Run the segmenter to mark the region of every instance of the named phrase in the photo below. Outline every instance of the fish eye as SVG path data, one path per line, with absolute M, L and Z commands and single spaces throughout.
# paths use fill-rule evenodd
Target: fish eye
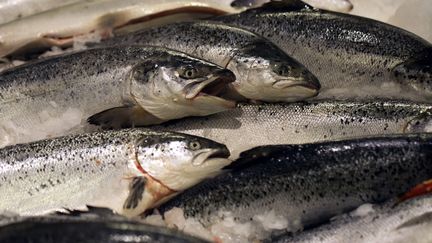
M 187 66 L 183 68 L 182 68 L 179 74 L 180 77 L 186 79 L 191 79 L 196 77 L 198 72 L 197 69 L 191 66 Z
M 197 150 L 201 148 L 201 144 L 197 141 L 193 141 L 189 143 L 189 148 L 192 150 Z
M 288 65 L 282 64 L 278 64 L 274 65 L 273 71 L 278 75 L 281 76 L 288 76 L 290 72 L 290 67 Z

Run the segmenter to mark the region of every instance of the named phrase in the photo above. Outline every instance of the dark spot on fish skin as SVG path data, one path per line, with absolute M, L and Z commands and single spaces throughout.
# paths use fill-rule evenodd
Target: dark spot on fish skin
M 129 194 L 123 206 L 124 209 L 133 209 L 137 207 L 139 203 L 142 199 L 145 188 L 145 186 L 147 179 L 144 177 L 134 177 L 130 183 L 129 188 Z

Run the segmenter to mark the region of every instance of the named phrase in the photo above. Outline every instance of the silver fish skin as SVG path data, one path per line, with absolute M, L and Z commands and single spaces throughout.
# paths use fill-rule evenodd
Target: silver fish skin
M 202 138 L 188 135 L 165 132 L 156 132 L 143 129 L 128 129 L 103 132 L 99 132 L 68 136 L 26 144 L 22 144 L 6 147 L 0 150 L 0 194 L 3 195 L 0 204 L 0 211 L 8 211 L 22 215 L 40 215 L 65 208 L 80 209 L 86 205 L 109 208 L 122 215 L 133 217 L 156 205 L 173 194 L 183 190 L 210 176 L 217 174 L 221 168 L 230 163 L 228 150 L 224 145 Z
M 197 118 L 193 117 L 169 122 L 158 126 L 151 126 L 151 129 L 175 131 L 205 137 L 227 145 L 230 149 L 233 158 L 237 157 L 240 152 L 257 146 L 271 144 L 297 144 L 359 137 L 383 134 L 422 132 L 432 132 L 432 106 L 427 104 L 392 101 L 361 102 L 327 101 L 314 103 L 270 104 L 255 105 L 251 104 L 239 104 L 238 108 L 206 117 Z
M 21 217 L 4 226 L 0 227 L 0 241 L 5 243 L 14 242 L 26 242 L 43 243 L 50 242 L 65 243 L 86 242 L 90 243 L 97 242 L 104 243 L 108 242 L 112 243 L 131 242 L 131 238 L 135 242 L 154 242 L 169 243 L 173 242 L 184 243 L 190 243 L 194 242 L 201 243 L 208 242 L 167 228 L 149 225 L 138 222 L 125 219 L 99 218 L 80 218 L 69 216 L 40 216 L 38 217 Z
M 319 83 L 315 76 L 311 73 L 301 64 L 286 54 L 275 45 L 263 38 L 246 30 L 218 23 L 204 22 L 183 22 L 142 30 L 108 40 L 104 45 L 115 45 L 119 43 L 156 45 L 181 51 L 230 69 L 236 75 L 236 81 L 230 85 L 229 97 L 234 97 L 238 100 L 246 99 L 273 102 L 291 102 L 306 99 L 317 95 L 320 87 Z M 166 38 L 170 35 L 174 38 Z
M 217 21 L 247 29 L 260 35 L 272 41 L 288 54 L 300 62 L 317 77 L 321 84 L 322 88 L 316 99 L 347 99 L 368 100 L 372 98 L 393 98 L 428 102 L 432 102 L 432 45 L 414 34 L 393 26 L 373 20 L 356 16 L 316 9 L 298 0 L 283 2 L 270 2 L 259 8 L 251 9 L 241 13 L 217 17 L 211 20 Z
M 354 212 L 337 217 L 329 223 L 319 227 L 289 237 L 285 236 L 273 241 L 282 243 L 295 242 L 301 243 L 302 242 L 339 243 L 346 242 L 347 238 L 351 242 L 356 243 L 377 242 L 401 242 L 413 242 L 426 243 L 431 241 L 432 234 L 429 232 L 432 225 L 432 197 L 429 195 L 411 199 L 396 205 L 393 200 L 383 204 L 377 205 L 373 205 L 372 210 L 365 215 L 359 215 Z
M 55 0 L 0 0 L 0 24 L 2 24 L 18 19 L 32 15 L 41 12 L 51 9 L 63 6 L 81 1 L 82 0 L 61 0 L 63 1 Z
M 213 16 L 228 13 L 238 12 L 239 10 L 229 6 L 230 1 L 224 0 L 144 0 L 124 0 L 120 1 L 116 0 L 83 0 L 78 2 L 49 10 L 0 25 L 0 57 L 13 57 L 36 53 L 46 50 L 50 47 L 54 46 L 59 47 L 68 47 L 72 45 L 74 41 L 74 37 L 81 36 L 91 33 L 96 33 L 102 39 L 112 36 L 112 32 L 127 32 L 130 26 L 138 23 L 142 23 L 147 26 L 158 25 L 165 22 L 171 23 L 176 22 L 180 19 L 195 19 L 203 16 Z
M 86 123 L 86 119 L 92 124 L 110 127 L 127 127 L 133 125 L 157 124 L 165 121 L 191 115 L 194 116 L 207 115 L 229 109 L 235 106 L 234 102 L 218 97 L 218 92 L 230 82 L 235 80 L 234 74 L 228 70 L 209 62 L 191 57 L 183 53 L 159 47 L 139 46 L 122 46 L 109 48 L 98 48 L 54 57 L 26 64 L 0 73 L 0 145 L 31 141 L 65 134 Z
M 165 212 L 174 207 L 182 208 L 186 217 L 193 217 L 203 223 L 206 228 L 222 219 L 221 212 L 229 212 L 237 223 L 251 223 L 255 217 L 273 211 L 274 214 L 287 220 L 287 227 L 276 233 L 295 231 L 325 222 L 335 215 L 350 211 L 365 203 L 379 203 L 399 195 L 421 182 L 430 178 L 432 171 L 432 134 L 416 134 L 414 135 L 398 135 L 299 145 L 273 145 L 257 147 L 241 154 L 240 158 L 227 167 L 230 171 L 196 185 L 161 206 L 158 210 Z

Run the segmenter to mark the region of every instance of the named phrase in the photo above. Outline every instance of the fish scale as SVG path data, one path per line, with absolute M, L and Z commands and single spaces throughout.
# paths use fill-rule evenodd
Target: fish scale
M 329 223 L 313 229 L 305 231 L 293 236 L 287 235 L 279 237 L 272 242 L 286 243 L 291 242 L 318 242 L 322 243 L 329 242 L 333 243 L 344 242 L 348 239 L 352 242 L 358 243 L 365 242 L 430 242 L 431 211 L 432 199 L 430 195 L 419 197 L 401 203 L 397 203 L 393 200 L 377 205 L 373 205 L 370 211 L 364 215 L 360 215 L 355 211 L 349 214 L 339 216 Z
M 194 217 L 208 227 L 222 219 L 221 212 L 229 212 L 237 223 L 252 222 L 255 216 L 274 211 L 276 215 L 283 217 L 288 221 L 288 227 L 282 231 L 295 231 L 325 222 L 335 215 L 352 210 L 362 204 L 382 202 L 400 195 L 415 185 L 431 177 L 432 173 L 432 134 L 415 134 L 413 135 L 399 135 L 299 145 L 273 145 L 257 147 L 241 154 L 239 159 L 226 168 L 230 171 L 203 182 L 187 190 L 160 207 L 161 212 L 165 212 L 174 207 L 181 207 L 187 217 Z
M 170 130 L 209 138 L 227 145 L 230 149 L 233 159 L 241 152 L 256 146 L 271 144 L 297 144 L 383 134 L 389 134 L 407 132 L 424 132 L 431 131 L 432 127 L 431 105 L 427 104 L 391 101 L 364 102 L 324 101 L 315 103 L 269 104 L 256 105 L 250 104 L 241 104 L 235 109 L 213 115 L 209 117 L 195 118 L 188 118 L 177 121 L 172 121 L 162 125 L 150 127 L 155 130 Z

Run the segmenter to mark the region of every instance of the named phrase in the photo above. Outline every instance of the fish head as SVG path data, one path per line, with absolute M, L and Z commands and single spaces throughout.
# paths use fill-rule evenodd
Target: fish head
M 157 58 L 148 61 L 144 61 L 134 66 L 131 72 L 131 95 L 137 104 L 153 115 L 162 120 L 167 120 L 176 119 L 189 116 L 204 116 L 227 110 L 235 107 L 235 102 L 227 99 L 222 98 L 218 95 L 232 82 L 235 81 L 235 75 L 229 70 L 208 62 L 177 52 L 169 53 L 162 55 Z
M 426 95 L 428 98 L 432 98 L 432 48 L 429 50 L 427 50 L 412 58 L 395 66 L 392 70 L 392 74 L 394 79 L 400 83 L 408 85 L 412 89 L 418 94 Z
M 317 95 L 320 88 L 320 84 L 318 80 L 310 71 L 297 61 L 286 54 L 277 47 L 270 43 L 263 42 L 261 43 L 256 43 L 238 53 L 229 63 L 228 67 L 235 72 L 237 79 L 232 85 L 233 89 L 238 93 L 248 99 L 270 102 L 292 102 L 306 99 Z
M 219 174 L 222 168 L 231 163 L 229 159 L 230 153 L 226 146 L 208 139 L 184 134 L 166 133 L 160 133 L 153 136 L 145 136 L 134 143 L 134 153 L 131 159 L 131 168 L 134 168 L 134 177 L 129 188 L 129 195 L 125 201 L 121 214 L 132 217 L 141 214 L 147 210 L 165 201 L 177 193 L 186 189 L 198 183 L 204 179 Z
M 146 137 L 138 142 L 136 148 L 136 157 L 142 168 L 150 175 L 169 188 L 177 191 L 181 191 L 197 183 L 207 177 L 216 175 L 222 168 L 230 163 L 229 157 L 230 153 L 226 146 L 211 140 L 205 138 L 182 134 L 164 136 L 151 138 Z

